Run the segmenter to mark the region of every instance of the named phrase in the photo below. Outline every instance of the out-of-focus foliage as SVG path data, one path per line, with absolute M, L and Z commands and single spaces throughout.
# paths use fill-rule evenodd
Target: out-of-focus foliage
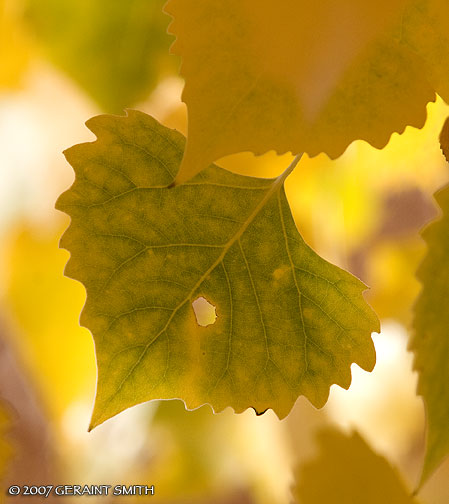
M 449 452 L 449 338 L 448 334 L 449 318 L 448 304 L 449 292 L 449 187 L 444 187 L 435 197 L 443 213 L 442 217 L 425 229 L 422 235 L 428 245 L 428 252 L 418 271 L 418 276 L 423 286 L 415 308 L 414 335 L 410 345 L 415 354 L 414 367 L 419 372 L 418 392 L 423 398 L 426 406 L 428 430 L 427 435 L 427 449 L 422 478 L 423 484 Z M 446 153 L 449 148 L 448 140 L 442 136 L 442 148 Z
M 91 338 L 87 330 L 78 326 L 79 312 L 84 302 L 85 294 L 81 285 L 61 276 L 68 254 L 58 248 L 58 233 L 54 230 L 46 233 L 24 226 L 11 235 L 3 242 L 6 249 L 6 276 L 3 280 L 6 291 L 8 307 L 16 323 L 20 336 L 14 342 L 32 374 L 33 378 L 40 386 L 47 405 L 54 414 L 60 416 L 72 402 L 82 397 L 91 389 L 95 375 Z
M 150 472 L 154 480 L 158 482 L 164 497 L 168 499 L 176 497 L 180 488 L 184 488 L 186 497 L 200 497 L 217 492 L 217 487 L 221 493 L 226 489 L 226 480 L 221 480 L 229 443 L 229 414 L 214 415 L 210 407 L 206 406 L 194 411 L 186 411 L 184 404 L 180 401 L 162 401 L 158 406 L 152 424 L 152 432 L 164 447 Z
M 414 271 L 422 258 L 423 252 L 423 246 L 416 238 L 400 239 L 389 238 L 391 239 L 380 239 L 373 243 L 372 250 L 368 253 L 362 249 L 359 253 L 363 256 L 363 274 L 368 277 L 372 286 L 375 282 L 375 289 L 370 291 L 369 300 L 376 312 L 386 319 L 395 319 L 404 323 L 409 323 L 412 317 L 411 309 L 419 291 L 419 284 L 412 272 Z
M 285 434 L 283 425 L 271 411 L 262 417 L 255 417 L 250 411 L 238 416 L 230 409 L 215 415 L 208 405 L 193 411 L 187 411 L 181 401 L 159 401 L 151 426 L 151 438 L 155 440 L 156 452 L 147 473 L 158 483 L 158 498 L 163 502 L 176 503 L 185 501 L 179 498 L 181 488 L 183 499 L 190 504 L 222 503 L 227 504 L 268 504 L 289 502 L 288 496 L 289 490 L 287 486 L 290 482 L 290 464 L 285 458 L 291 441 Z M 303 428 L 309 424 L 308 419 L 302 419 Z
M 28 0 L 27 16 L 31 28 L 45 52 L 54 63 L 68 73 L 107 112 L 121 112 L 124 107 L 130 106 L 146 97 L 163 73 L 175 70 L 176 58 L 168 59 L 167 54 L 172 38 L 165 32 L 170 18 L 162 13 L 163 0 Z
M 184 140 L 181 134 L 164 127 L 145 114 L 132 112 L 126 117 L 100 116 L 87 123 L 99 140 L 74 147 L 65 153 L 76 172 L 76 183 L 58 200 L 58 208 L 70 214 L 73 222 L 60 243 L 73 254 L 66 269 L 67 274 L 83 282 L 89 295 L 80 321 L 94 333 L 99 371 L 96 403 L 91 426 L 95 426 L 128 407 L 147 400 L 161 398 L 183 398 L 190 409 L 209 402 L 217 412 L 231 405 L 238 413 L 252 406 L 259 415 L 271 407 L 281 418 L 287 415 L 299 395 L 304 395 L 319 408 L 325 404 L 331 383 L 349 387 L 351 362 L 371 371 L 376 359 L 370 333 L 379 330 L 377 318 L 363 299 L 364 283 L 320 258 L 304 243 L 293 222 L 283 188 L 289 169 L 276 179 L 241 177 L 214 166 L 190 183 L 170 189 L 183 153 Z M 204 328 L 197 324 L 191 303 L 202 296 L 217 308 L 217 322 Z
M 15 88 L 21 83 L 21 79 L 24 71 L 27 67 L 29 62 L 29 42 L 21 20 L 23 4 L 21 0 L 0 0 L 0 88 Z
M 280 4 L 265 0 L 220 0 L 212 3 L 206 0 L 170 0 L 165 9 L 175 18 L 170 29 L 177 37 L 173 48 L 183 59 L 181 70 L 186 80 L 183 98 L 189 109 L 188 143 L 177 181 L 186 180 L 218 158 L 241 151 L 249 151 L 260 154 L 274 148 L 278 152 L 305 152 L 313 157 L 323 151 L 333 158 L 338 157 L 353 140 L 363 139 L 380 148 L 385 146 L 393 131 L 402 132 L 407 125 L 422 127 L 425 120 L 425 105 L 435 98 L 434 88 L 439 89 L 439 80 L 434 71 L 439 51 L 449 54 L 447 30 L 434 39 L 427 39 L 428 51 L 417 56 L 411 47 L 420 45 L 429 19 L 408 13 L 416 10 L 414 1 L 399 0 L 389 1 L 328 0 L 317 2 L 290 0 Z M 442 8 L 440 19 L 448 19 L 448 4 L 435 0 L 425 0 L 420 3 L 431 10 L 436 3 Z M 428 66 L 422 56 L 432 56 Z M 446 65 L 437 68 L 445 72 Z
M 416 500 L 411 497 L 398 475 L 385 458 L 375 453 L 361 437 L 357 432 L 349 436 L 331 429 L 320 432 L 319 437 L 320 454 L 317 458 L 297 470 L 297 485 L 293 492 L 299 504 L 341 504 L 345 503 L 384 504 L 417 504 Z

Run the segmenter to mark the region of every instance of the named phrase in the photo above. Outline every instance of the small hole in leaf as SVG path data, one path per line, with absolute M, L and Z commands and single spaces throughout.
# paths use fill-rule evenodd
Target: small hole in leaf
M 193 301 L 192 305 L 198 325 L 205 327 L 214 324 L 217 318 L 216 313 L 216 308 L 203 297 L 200 297 Z

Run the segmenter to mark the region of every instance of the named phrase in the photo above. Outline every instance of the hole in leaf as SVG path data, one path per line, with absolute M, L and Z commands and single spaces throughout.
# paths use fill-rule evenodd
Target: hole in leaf
M 193 301 L 192 305 L 198 325 L 205 327 L 214 324 L 217 318 L 216 313 L 216 308 L 203 297 L 200 297 Z

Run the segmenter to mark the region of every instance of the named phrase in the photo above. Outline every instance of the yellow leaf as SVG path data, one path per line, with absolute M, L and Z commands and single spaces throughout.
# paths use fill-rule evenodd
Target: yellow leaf
M 449 3 L 445 0 L 409 0 L 407 7 L 402 18 L 401 33 L 401 41 L 413 50 L 425 63 L 426 75 L 433 88 L 445 101 L 449 103 L 449 80 L 447 76 L 447 69 L 449 65 Z
M 319 437 L 320 453 L 316 460 L 310 462 L 301 468 L 298 475 L 299 485 L 293 490 L 299 504 L 417 504 L 405 487 L 395 469 L 391 467 L 387 460 L 374 452 L 361 437 L 357 432 L 349 436 L 334 430 L 328 429 L 320 433 Z
M 273 149 L 280 153 L 290 151 L 294 153 L 305 152 L 313 157 L 323 151 L 333 158 L 338 157 L 354 139 L 365 139 L 379 149 L 386 144 L 392 132 L 402 132 L 407 125 L 422 127 L 426 116 L 426 104 L 435 99 L 434 91 L 427 81 L 421 60 L 400 41 L 405 0 L 327 0 L 316 2 L 305 0 L 285 0 L 279 3 L 267 0 L 169 0 L 165 10 L 175 18 L 170 29 L 178 37 L 172 49 L 183 57 L 182 72 L 186 81 L 183 98 L 188 107 L 188 143 L 177 181 L 181 183 L 193 176 L 218 158 L 242 151 L 251 151 L 257 154 Z

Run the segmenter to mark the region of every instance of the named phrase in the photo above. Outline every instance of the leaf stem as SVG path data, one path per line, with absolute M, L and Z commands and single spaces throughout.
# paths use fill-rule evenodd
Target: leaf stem
M 304 153 L 302 152 L 296 156 L 284 173 L 285 175 L 284 179 L 288 177 L 292 172 L 301 160 Z
M 299 153 L 293 160 L 287 168 L 278 177 L 275 181 L 274 186 L 278 186 L 278 185 L 283 183 L 286 179 L 293 171 L 301 160 L 304 153 Z

